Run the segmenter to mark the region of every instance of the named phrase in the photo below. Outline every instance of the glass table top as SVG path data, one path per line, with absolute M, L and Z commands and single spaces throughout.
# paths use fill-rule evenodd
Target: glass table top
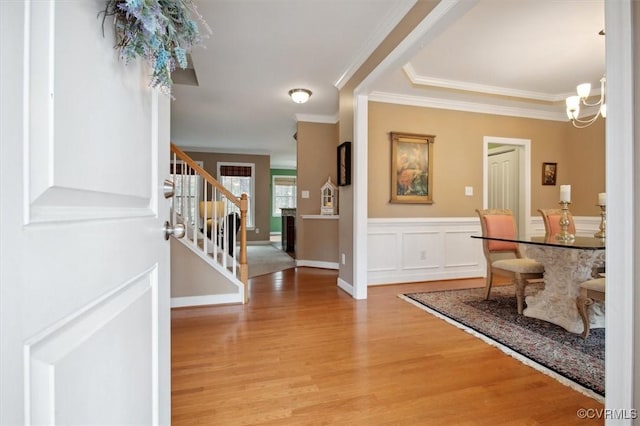
M 548 238 L 542 237 L 533 237 L 521 239 L 517 237 L 513 238 L 489 237 L 478 235 L 474 236 L 470 238 L 500 241 L 513 242 L 517 243 L 569 248 L 577 249 L 596 250 L 602 250 L 606 248 L 605 239 L 590 237 L 576 236 L 574 241 L 569 242 L 559 241 L 555 239 L 555 237 Z

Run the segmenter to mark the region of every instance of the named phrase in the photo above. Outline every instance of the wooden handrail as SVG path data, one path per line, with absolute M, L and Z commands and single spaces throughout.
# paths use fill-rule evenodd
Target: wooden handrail
M 241 202 L 240 198 L 236 196 L 229 191 L 223 186 L 205 170 L 201 167 L 178 147 L 172 143 L 170 145 L 171 152 L 176 154 L 177 157 L 188 165 L 204 178 L 207 182 L 216 187 L 217 190 L 221 193 L 229 200 L 238 207 L 241 208 Z

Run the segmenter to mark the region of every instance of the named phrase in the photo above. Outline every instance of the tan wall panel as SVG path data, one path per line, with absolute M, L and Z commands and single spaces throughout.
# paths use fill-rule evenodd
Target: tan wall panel
M 300 241 L 301 247 L 300 253 L 304 253 L 304 257 L 296 256 L 301 260 L 307 260 L 338 263 L 338 220 L 316 219 L 305 219 L 299 218 L 298 223 L 304 224 L 304 240 Z
M 337 183 L 337 148 L 338 124 L 299 122 L 297 129 L 297 154 L 298 158 L 296 238 L 296 258 L 298 259 L 334 262 L 337 257 L 338 245 L 332 238 L 322 239 L 316 238 L 319 228 L 324 229 L 324 225 L 320 225 L 321 220 L 302 220 L 300 215 L 315 215 L 320 214 L 320 189 L 330 175 L 333 184 Z M 309 191 L 309 199 L 303 199 L 301 194 L 303 190 Z M 341 191 L 339 189 L 339 208 L 342 209 Z M 315 256 L 319 253 L 323 253 L 322 257 L 307 257 L 311 255 Z
M 183 244 L 173 238 L 170 238 L 171 252 L 171 297 L 186 297 L 205 296 L 238 293 L 239 291 L 237 287 L 229 282 L 223 275 L 208 264 Z
M 537 215 L 537 209 L 557 206 L 560 184 L 571 184 L 573 204 L 571 210 L 576 215 L 596 215 L 592 206 L 604 186 L 604 128 L 582 129 L 578 137 L 583 141 L 589 141 L 589 153 L 581 151 L 581 155 L 576 155 L 573 128 L 569 123 L 427 108 L 371 102 L 369 108 L 368 206 L 370 217 L 461 217 L 474 215 L 474 209 L 482 207 L 483 137 L 488 136 L 527 139 L 531 139 L 531 151 L 532 215 Z M 430 205 L 390 204 L 391 142 L 388 134 L 393 131 L 436 135 L 434 147 L 433 194 L 434 203 Z M 558 162 L 557 186 L 545 186 L 541 184 L 542 162 Z M 473 186 L 474 194 L 471 198 L 464 195 L 464 186 Z

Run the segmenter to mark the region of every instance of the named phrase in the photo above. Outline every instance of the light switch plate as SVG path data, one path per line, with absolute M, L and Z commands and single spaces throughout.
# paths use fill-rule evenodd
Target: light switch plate
M 465 186 L 465 196 L 473 196 L 473 187 L 471 186 Z
M 309 192 L 308 190 L 305 190 L 301 191 L 301 197 L 304 199 L 308 199 L 309 197 Z

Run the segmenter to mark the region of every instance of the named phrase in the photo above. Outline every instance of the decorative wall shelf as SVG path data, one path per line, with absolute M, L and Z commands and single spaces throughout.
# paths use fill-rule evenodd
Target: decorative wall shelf
M 324 220 L 329 219 L 335 220 L 339 219 L 339 215 L 301 215 L 301 218 L 304 219 L 320 219 Z

